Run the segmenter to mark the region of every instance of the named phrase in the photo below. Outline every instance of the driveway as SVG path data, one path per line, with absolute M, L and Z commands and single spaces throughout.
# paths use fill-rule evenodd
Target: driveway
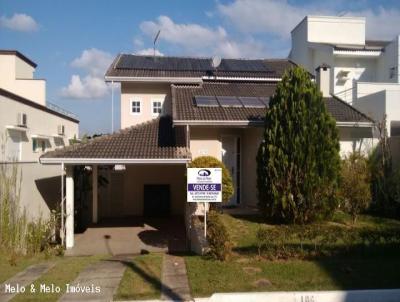
M 148 252 L 181 252 L 186 251 L 186 246 L 185 225 L 182 217 L 155 218 L 133 217 L 109 219 L 102 219 L 98 224 L 90 226 L 82 234 L 75 234 L 75 246 L 71 249 L 67 250 L 65 254 L 69 256 L 98 255 L 106 254 L 117 255 L 136 254 Z

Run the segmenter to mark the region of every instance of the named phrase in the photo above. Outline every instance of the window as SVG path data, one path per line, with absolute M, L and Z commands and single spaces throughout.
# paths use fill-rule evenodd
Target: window
M 42 139 L 33 138 L 35 139 L 32 139 L 32 148 L 33 152 L 45 152 L 46 150 L 46 141 Z
M 141 112 L 141 101 L 136 99 L 135 100 L 131 100 L 131 113 L 135 115 L 139 115 Z
M 152 114 L 154 115 L 158 115 L 162 113 L 162 102 L 160 101 L 152 101 Z
M 396 136 L 396 137 L 400 136 L 400 121 L 391 121 L 390 124 L 390 136 Z

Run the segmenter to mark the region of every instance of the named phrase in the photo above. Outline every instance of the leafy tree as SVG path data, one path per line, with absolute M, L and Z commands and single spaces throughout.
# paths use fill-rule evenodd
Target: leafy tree
M 370 175 L 367 159 L 358 152 L 350 154 L 350 155 L 342 161 L 341 170 L 341 176 L 340 193 L 341 205 L 345 211 L 351 215 L 354 223 L 355 223 L 357 218 L 360 213 L 368 208 L 371 202 Z
M 265 216 L 280 222 L 293 223 L 306 223 L 330 215 L 337 206 L 337 192 L 340 167 L 339 146 L 338 133 L 335 122 L 327 110 L 320 91 L 304 69 L 297 67 L 288 71 L 283 77 L 270 101 L 265 120 L 264 140 L 260 145 L 257 157 L 257 184 L 259 205 Z
M 221 161 L 214 157 L 210 156 L 203 156 L 195 158 L 189 165 L 189 168 L 222 168 L 222 202 L 226 202 L 230 200 L 234 193 L 233 181 L 229 171 L 226 167 Z

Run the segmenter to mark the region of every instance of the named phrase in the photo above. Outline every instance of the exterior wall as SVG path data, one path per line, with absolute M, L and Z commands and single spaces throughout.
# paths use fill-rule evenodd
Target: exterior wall
M 399 36 L 396 36 L 391 43 L 386 46 L 384 51 L 381 55 L 378 60 L 377 77 L 379 82 L 388 83 L 400 83 L 400 75 L 399 77 L 400 70 L 399 66 L 400 62 L 399 56 L 400 56 L 399 46 L 400 48 L 399 40 Z M 393 71 L 391 70 L 393 67 Z
M 364 45 L 365 43 L 365 18 L 355 17 L 341 17 L 319 16 L 308 16 L 301 22 L 308 22 L 308 42 L 319 43 L 341 44 Z
M 148 121 L 157 117 L 157 115 L 153 115 L 152 110 L 152 101 L 160 100 L 163 104 L 163 114 L 172 114 L 171 104 L 170 85 L 166 84 L 144 83 L 127 83 L 123 82 L 121 85 L 121 128 L 125 128 L 131 126 Z M 131 100 L 141 100 L 141 110 L 140 114 L 133 114 L 131 111 Z
M 341 157 L 344 157 L 348 155 L 353 152 L 358 151 L 366 155 L 367 155 L 372 151 L 374 147 L 377 143 L 377 139 L 373 138 L 373 133 L 371 128 L 362 127 L 356 128 L 358 127 L 339 127 L 340 153 Z
M 34 68 L 33 67 L 14 55 L 0 55 L 0 70 L 7 70 L 7 72 L 1 72 L 0 77 L 0 88 L 7 90 L 21 96 L 38 103 L 42 105 L 46 105 L 46 81 L 39 79 L 33 79 Z
M 307 36 L 307 22 L 302 21 L 291 33 L 291 37 L 292 47 L 291 51 L 289 55 L 289 58 L 298 64 L 301 65 L 308 70 L 312 69 L 311 53 L 308 47 Z
M 33 152 L 32 145 L 32 135 L 41 135 L 47 137 L 46 143 L 47 151 L 53 150 L 53 149 L 69 145 L 69 140 L 75 136 L 78 137 L 78 130 L 79 124 L 52 114 L 27 105 L 21 103 L 3 96 L 0 96 L 0 132 L 4 138 L 6 140 L 14 138 L 21 133 L 20 140 L 20 154 L 19 161 L 24 162 L 37 162 L 42 152 Z M 23 113 L 27 114 L 27 128 L 26 132 L 22 132 L 15 130 L 6 130 L 6 126 L 13 126 L 17 124 L 17 119 L 18 113 Z M 60 125 L 64 125 L 65 129 L 65 135 L 62 137 L 55 137 L 57 134 L 57 127 Z M 6 158 L 11 159 L 6 151 Z M 7 144 L 4 141 L 0 143 Z
M 105 217 L 139 216 L 143 215 L 144 184 L 170 184 L 171 202 L 171 215 L 182 215 L 185 213 L 186 199 L 186 180 L 185 176 L 186 170 L 186 165 L 173 165 L 165 164 L 163 165 L 126 165 L 126 170 L 117 172 L 113 171 L 109 171 L 105 172 L 99 169 L 99 173 L 104 176 L 110 181 L 109 185 L 103 188 L 99 188 L 99 218 Z

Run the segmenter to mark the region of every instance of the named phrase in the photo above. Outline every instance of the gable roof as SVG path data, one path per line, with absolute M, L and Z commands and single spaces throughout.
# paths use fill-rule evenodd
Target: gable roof
M 119 132 L 109 135 L 93 139 L 85 144 L 77 144 L 57 150 L 48 152 L 40 157 L 41 163 L 51 163 L 66 162 L 70 161 L 74 163 L 93 163 L 89 159 L 96 159 L 101 163 L 114 162 L 125 163 L 131 160 L 149 160 L 155 162 L 171 161 L 182 162 L 187 161 L 190 157 L 190 152 L 187 146 L 185 127 L 172 127 L 172 121 L 170 116 L 164 116 L 141 124 L 124 129 Z
M 216 82 L 206 82 L 201 85 L 172 85 L 172 101 L 173 119 L 175 125 L 184 124 L 216 124 L 216 122 L 242 125 L 263 123 L 266 108 L 224 107 L 198 107 L 194 101 L 195 96 L 225 96 L 248 97 L 270 97 L 274 94 L 277 84 L 259 83 Z M 347 103 L 334 96 L 324 99 L 327 109 L 337 122 L 368 123 L 373 123 L 373 120 L 363 113 Z
M 284 71 L 290 67 L 295 66 L 293 62 L 287 59 L 266 60 L 260 59 L 221 59 L 220 65 L 216 68 L 213 67 L 212 58 L 179 57 L 165 56 L 157 56 L 125 54 L 120 54 L 115 59 L 108 69 L 105 75 L 106 79 L 116 77 L 158 77 L 162 78 L 175 77 L 199 78 L 209 76 L 240 77 L 273 78 L 278 78 L 282 77 Z

